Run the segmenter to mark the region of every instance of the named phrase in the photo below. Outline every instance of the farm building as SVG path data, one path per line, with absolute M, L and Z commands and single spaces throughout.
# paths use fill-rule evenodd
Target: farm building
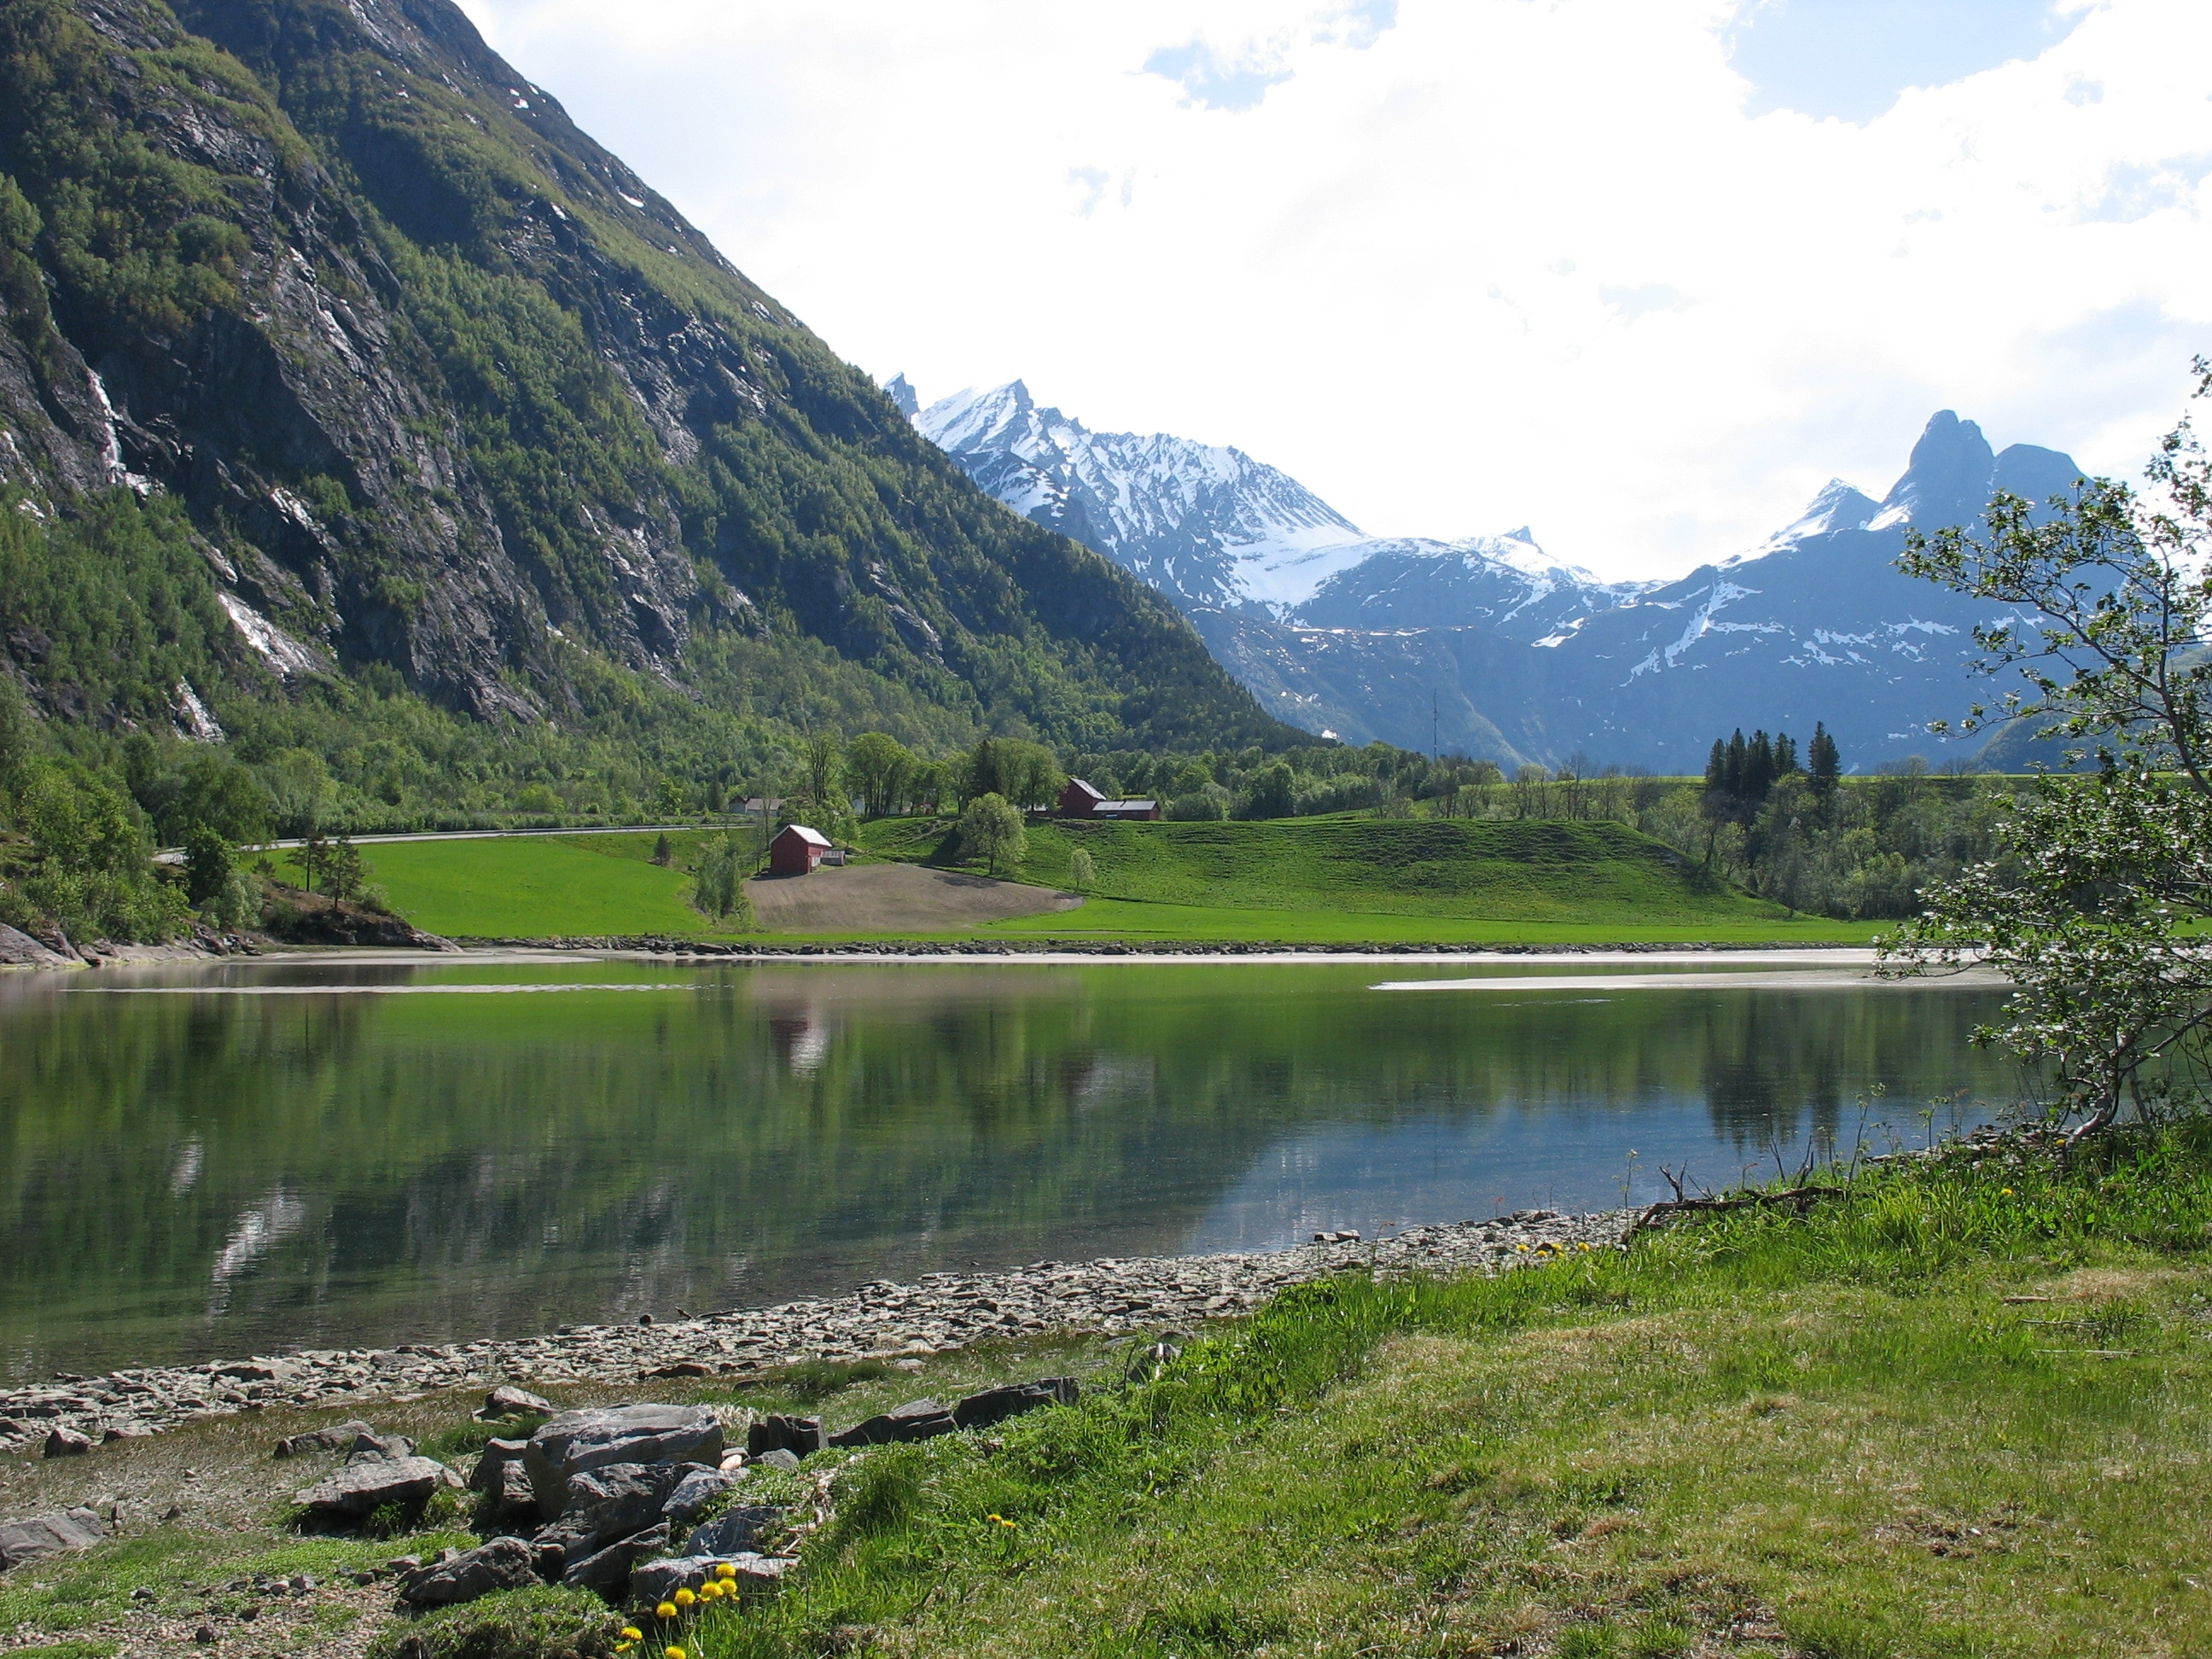
M 776 875 L 803 875 L 812 872 L 832 847 L 829 839 L 810 827 L 794 823 L 786 826 L 769 844 L 770 872 Z
M 1059 810 L 1060 817 L 1073 818 L 1157 820 L 1162 816 L 1157 799 L 1107 799 L 1097 788 L 1081 779 L 1071 779 L 1060 797 Z

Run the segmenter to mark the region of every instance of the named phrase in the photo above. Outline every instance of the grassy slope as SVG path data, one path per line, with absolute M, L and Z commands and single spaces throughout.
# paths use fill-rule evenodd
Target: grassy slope
M 681 868 L 657 866 L 647 860 L 655 837 L 526 836 L 373 843 L 362 849 L 373 880 L 385 886 L 394 907 L 418 927 L 448 937 L 589 937 L 647 933 L 706 935 L 710 924 L 686 902 L 691 879 Z M 295 855 L 287 854 L 277 861 L 281 878 L 297 883 L 301 878 Z
M 1356 1279 L 1290 1293 L 1249 1325 L 1201 1341 L 1158 1382 L 1011 1426 L 999 1451 L 963 1438 L 875 1453 L 844 1480 L 841 1526 L 812 1545 L 807 1583 L 774 1613 L 712 1620 L 685 1644 L 698 1659 L 815 1651 L 834 1626 L 875 1625 L 900 1654 L 1086 1656 L 1794 1653 L 1809 1659 L 2212 1652 L 2203 1563 L 2212 1543 L 2212 1419 L 2204 1348 L 2212 1149 L 2201 1127 L 2188 1142 L 2075 1172 L 1966 1169 L 1873 1175 L 1810 1219 L 1707 1224 L 1501 1279 L 1380 1287 Z
M 1036 825 L 1018 879 L 1064 887 L 1076 847 L 1091 850 L 1099 877 L 1082 908 L 983 925 L 960 936 L 1094 940 L 1354 943 L 1832 942 L 1864 939 L 1871 926 L 1795 916 L 1709 881 L 1662 847 L 1618 825 L 1376 820 L 1346 817 L 1260 823 Z M 456 839 L 369 844 L 363 854 L 398 909 L 428 931 L 465 937 L 717 935 L 685 901 L 689 877 L 648 863 L 655 835 Z M 863 826 L 863 844 L 878 855 L 942 863 L 943 820 L 893 818 Z M 696 834 L 671 836 L 677 866 L 690 860 Z M 296 881 L 297 866 L 287 856 L 279 869 Z M 850 938 L 860 935 L 776 935 L 780 938 Z

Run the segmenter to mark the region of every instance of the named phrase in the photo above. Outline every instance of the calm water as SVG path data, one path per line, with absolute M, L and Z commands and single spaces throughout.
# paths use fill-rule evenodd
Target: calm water
M 1596 1207 L 1660 1195 L 1662 1162 L 1717 1185 L 1808 1142 L 1920 1135 L 1927 1102 L 1947 1099 L 1939 1122 L 2014 1093 L 2010 1065 L 1966 1042 L 1996 1000 L 1984 991 L 1679 989 L 1402 993 L 1369 988 L 1382 979 L 1465 977 L 1465 967 L 776 964 L 680 969 L 622 963 L 220 968 L 166 974 L 0 975 L 0 1372 L 10 1377 L 283 1349 L 526 1333 L 558 1324 L 724 1308 L 965 1265 L 1285 1244 L 1326 1226 L 1379 1230 L 1530 1206 Z

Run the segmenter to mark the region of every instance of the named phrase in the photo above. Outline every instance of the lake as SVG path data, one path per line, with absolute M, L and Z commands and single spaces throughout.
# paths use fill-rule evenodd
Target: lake
M 1381 1230 L 1531 1207 L 1592 1209 L 1663 1196 L 1662 1164 L 1715 1187 L 1799 1159 L 1808 1144 L 1886 1146 L 1961 1121 L 2015 1097 L 2013 1063 L 1967 1041 L 2002 994 L 1991 989 L 1785 988 L 1761 980 L 1621 989 L 1619 968 L 1374 964 L 507 962 L 454 959 L 429 964 L 250 963 L 177 969 L 0 975 L 0 1367 L 8 1380 L 313 1346 L 390 1346 L 761 1304 L 945 1268 L 1110 1255 L 1282 1247 L 1321 1229 Z M 1380 984 L 1498 974 L 1543 974 L 1550 988 L 1389 990 Z

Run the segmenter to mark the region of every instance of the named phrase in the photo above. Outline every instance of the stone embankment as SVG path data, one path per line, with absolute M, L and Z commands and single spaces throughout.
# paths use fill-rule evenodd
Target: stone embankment
M 1318 1235 L 1312 1244 L 1276 1252 L 1035 1264 L 1009 1271 L 931 1273 L 912 1285 L 878 1280 L 845 1296 L 668 1322 L 579 1326 L 528 1339 L 303 1352 L 191 1366 L 119 1370 L 96 1378 L 63 1374 L 49 1383 L 0 1393 L 0 1450 L 69 1455 L 103 1440 L 147 1436 L 191 1420 L 273 1407 L 340 1406 L 509 1381 L 542 1384 L 632 1384 L 644 1378 L 747 1375 L 809 1359 L 910 1358 L 992 1340 L 1019 1340 L 1063 1332 L 1117 1334 L 1182 1328 L 1249 1313 L 1285 1286 L 1356 1269 L 1388 1273 L 1503 1271 L 1568 1250 L 1618 1246 L 1634 1216 L 1626 1210 L 1572 1217 L 1535 1210 L 1492 1220 L 1417 1227 L 1368 1243 L 1352 1234 Z

